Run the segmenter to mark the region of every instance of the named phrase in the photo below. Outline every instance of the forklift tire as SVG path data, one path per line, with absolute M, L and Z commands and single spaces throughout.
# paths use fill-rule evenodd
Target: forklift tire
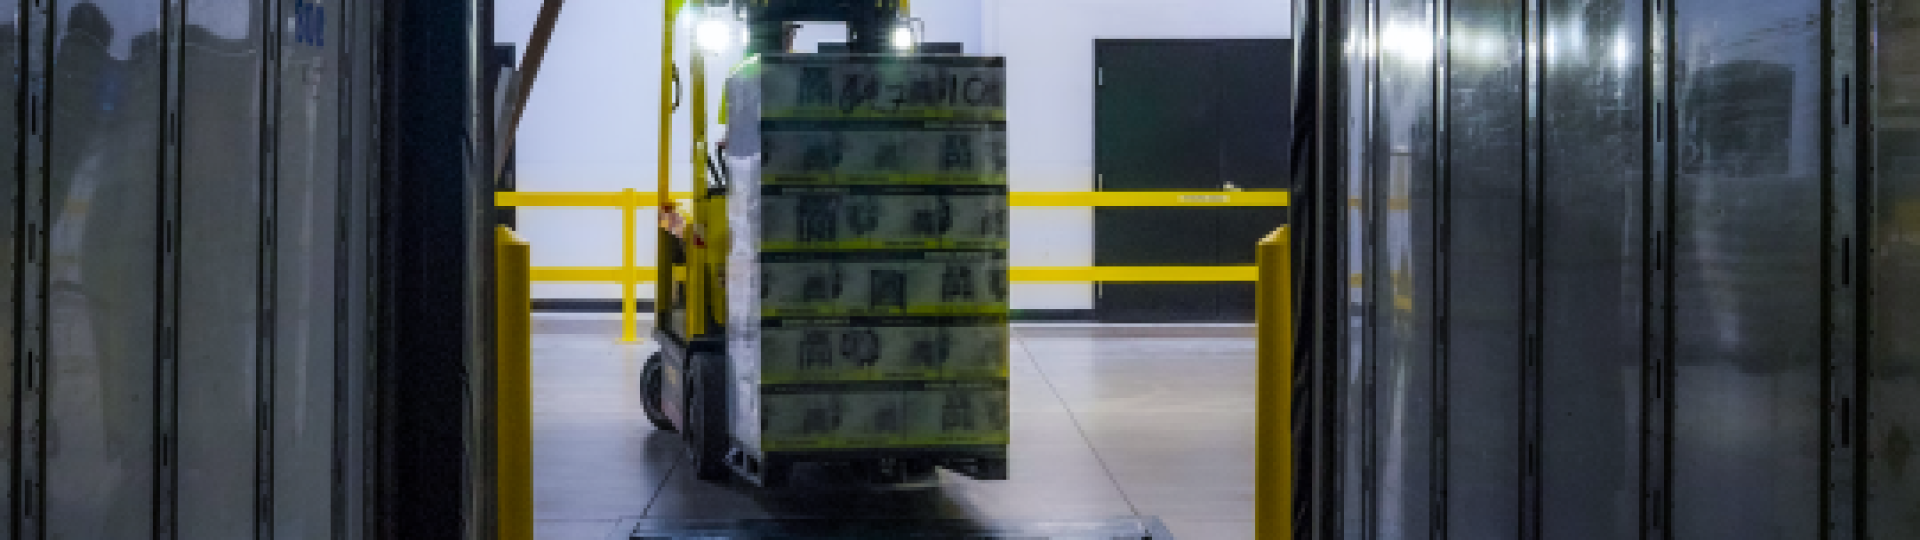
M 640 379 L 640 393 L 644 412 L 646 417 L 656 429 L 669 432 L 675 431 L 675 427 L 664 412 L 662 405 L 662 395 L 664 379 L 664 372 L 661 353 L 656 352 L 648 358 L 644 364 Z
M 792 475 L 792 464 L 782 461 L 778 462 L 765 464 L 760 474 L 761 487 L 768 489 L 782 489 L 789 486 Z
M 689 447 L 689 457 L 697 479 L 710 482 L 725 480 L 731 472 L 725 460 L 729 449 L 721 374 L 713 371 L 718 360 L 709 355 L 698 354 L 689 359 L 687 426 L 682 432 Z

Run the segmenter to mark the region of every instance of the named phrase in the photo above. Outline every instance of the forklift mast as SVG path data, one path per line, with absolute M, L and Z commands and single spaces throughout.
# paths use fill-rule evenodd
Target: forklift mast
M 785 53 L 786 39 L 793 25 L 810 22 L 836 22 L 846 24 L 849 47 L 853 53 L 878 54 L 888 50 L 887 37 L 907 23 L 908 0 L 693 0 L 680 6 L 694 6 L 707 15 L 731 13 L 733 19 L 743 22 L 749 34 L 745 54 L 748 59 L 764 53 Z M 684 339 L 701 339 L 717 335 L 725 325 L 716 317 L 724 313 L 725 295 L 720 252 L 707 252 L 698 240 L 681 250 L 669 249 L 679 241 L 669 232 L 661 231 L 661 260 L 674 262 L 660 265 L 656 288 L 656 318 Z M 707 180 L 726 180 L 706 149 L 697 145 L 695 151 L 693 215 L 690 228 L 718 240 L 726 237 L 725 189 L 711 189 Z M 696 48 L 689 61 L 693 138 L 704 143 L 707 135 L 705 65 L 702 53 Z M 801 230 L 812 236 L 835 237 L 839 211 L 837 204 L 824 205 L 825 215 L 800 214 Z M 660 208 L 671 208 L 666 168 L 661 168 L 659 192 Z M 828 170 L 838 166 L 837 152 L 821 152 L 813 166 Z M 663 104 L 662 163 L 669 161 L 664 144 L 672 136 L 666 121 L 672 109 Z M 676 290 L 673 266 L 687 268 L 684 290 Z M 673 83 L 666 90 L 677 94 L 679 68 L 670 66 Z M 670 256 L 684 253 L 685 261 Z
M 973 229 L 1004 234 L 1004 224 L 974 222 L 1005 215 L 1005 171 L 974 150 L 1004 145 L 1003 59 L 917 53 L 907 0 L 670 0 L 663 77 L 658 197 L 663 210 L 674 209 L 667 197 L 673 113 L 679 93 L 672 21 L 682 7 L 690 7 L 694 49 L 685 56 L 693 158 L 690 227 L 661 233 L 655 336 L 661 347 L 643 370 L 641 397 L 655 427 L 681 430 L 696 479 L 717 481 L 736 475 L 762 487 L 778 487 L 799 463 L 849 463 L 880 483 L 928 482 L 938 466 L 981 479 L 1006 479 L 1006 371 L 1005 336 L 1004 284 L 980 284 L 1005 260 L 1005 247 L 939 248 L 970 240 Z M 989 97 L 924 99 L 915 109 L 870 110 L 853 115 L 838 107 L 817 107 L 813 96 L 853 95 L 847 88 L 934 81 L 936 77 L 971 77 Z M 739 92 L 729 153 L 746 164 L 738 179 L 716 164 L 707 145 L 707 58 L 732 58 L 742 51 L 747 62 L 728 76 L 727 90 Z M 792 28 L 805 23 L 844 23 L 850 56 L 787 53 Z M 762 180 L 797 170 L 831 179 L 802 193 L 772 186 L 782 211 L 764 211 Z M 893 137 L 916 140 L 914 156 L 883 152 L 866 134 L 878 127 Z M 727 277 L 758 275 L 759 291 L 737 290 L 740 300 L 767 299 L 767 305 L 729 304 Z M 770 223 L 804 247 L 771 247 L 755 232 Z M 777 124 L 782 149 L 774 161 L 761 128 Z M 884 164 L 885 174 L 848 181 L 871 163 Z M 863 195 L 873 183 L 906 191 L 890 195 Z M 938 185 L 902 185 L 929 174 Z M 950 195 L 984 187 L 991 196 Z M 677 261 L 668 247 L 685 245 Z M 990 345 L 999 355 L 972 351 Z M 980 303 L 989 290 L 998 302 Z M 795 132 L 814 138 L 794 143 Z M 735 285 L 754 287 L 744 276 Z
M 872 54 L 884 52 L 888 27 L 899 22 L 908 10 L 908 0 L 733 0 L 732 4 L 750 25 L 751 37 L 749 56 L 754 53 L 779 50 L 788 25 L 805 22 L 840 22 L 846 25 L 849 33 L 848 41 L 851 52 Z

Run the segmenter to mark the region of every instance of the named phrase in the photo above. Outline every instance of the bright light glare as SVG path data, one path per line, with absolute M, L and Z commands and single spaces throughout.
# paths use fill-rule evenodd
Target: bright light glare
M 1623 36 L 1615 40 L 1613 53 L 1615 62 L 1619 67 L 1624 68 L 1628 66 L 1631 52 L 1630 45 Z
M 696 39 L 698 44 L 702 49 L 718 51 L 727 49 L 736 43 L 740 34 L 727 20 L 711 19 L 700 22 L 696 29 Z
M 906 27 L 897 27 L 893 29 L 890 38 L 890 43 L 893 48 L 903 50 L 912 49 L 914 45 L 914 36 L 912 30 Z
M 1477 40 L 1478 48 L 1478 53 L 1482 58 L 1489 59 L 1498 59 L 1503 52 L 1505 44 L 1499 38 L 1488 36 L 1490 37 L 1482 37 Z
M 1401 60 L 1416 63 L 1426 62 L 1431 59 L 1433 48 L 1433 36 L 1424 28 L 1396 25 L 1385 28 L 1380 37 L 1382 50 L 1398 56 Z

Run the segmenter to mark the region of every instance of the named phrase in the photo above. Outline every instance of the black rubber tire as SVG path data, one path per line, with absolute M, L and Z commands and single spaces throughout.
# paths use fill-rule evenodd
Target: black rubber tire
M 676 429 L 662 408 L 664 376 L 661 353 L 656 352 L 645 361 L 640 379 L 640 394 L 644 412 L 646 417 L 657 430 L 672 432 Z
M 688 425 L 683 434 L 689 446 L 689 458 L 697 479 L 712 482 L 726 480 L 732 473 L 725 461 L 729 447 L 727 440 L 725 401 L 719 386 L 722 381 L 714 369 L 717 360 L 705 355 L 695 355 L 690 360 L 688 380 Z
M 789 486 L 792 476 L 792 464 L 784 462 L 764 464 L 761 473 L 761 487 L 768 489 L 782 489 Z

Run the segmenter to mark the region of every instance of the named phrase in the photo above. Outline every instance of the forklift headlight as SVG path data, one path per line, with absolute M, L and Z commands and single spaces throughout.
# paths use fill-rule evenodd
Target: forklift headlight
M 916 44 L 916 37 L 911 27 L 903 25 L 894 27 L 891 32 L 889 38 L 889 43 L 892 48 L 898 50 L 905 51 L 914 49 Z
M 730 49 L 738 43 L 745 31 L 742 27 L 729 20 L 716 18 L 701 21 L 696 27 L 695 36 L 697 43 L 701 49 L 711 51 L 722 51 Z

